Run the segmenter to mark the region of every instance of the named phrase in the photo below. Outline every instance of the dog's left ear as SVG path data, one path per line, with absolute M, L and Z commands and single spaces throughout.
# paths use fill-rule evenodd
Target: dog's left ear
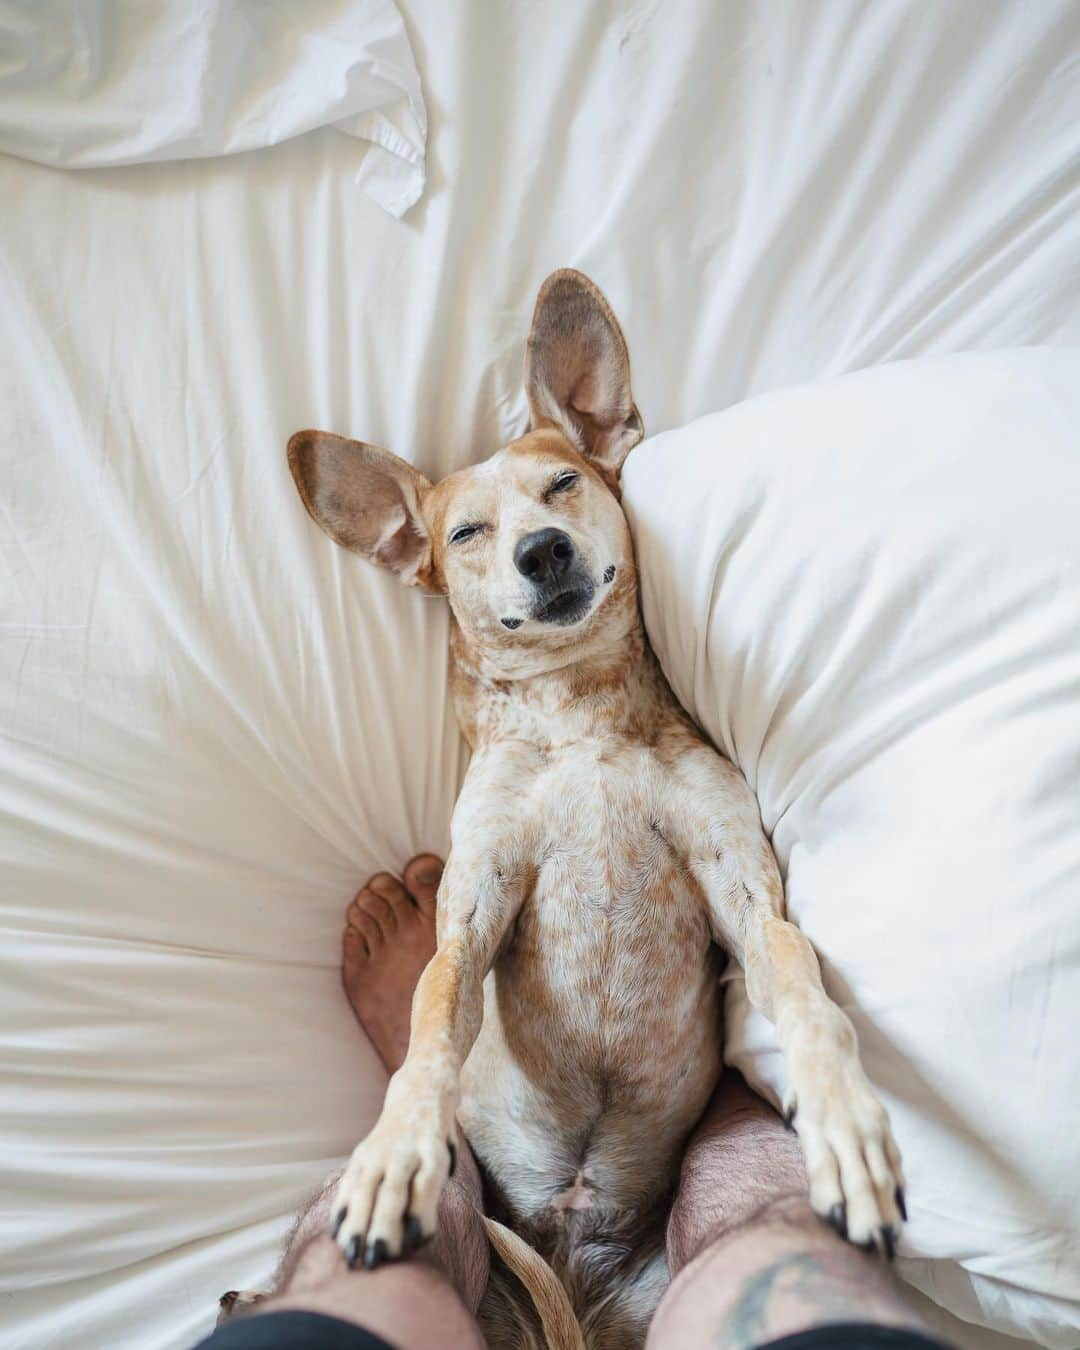
M 397 574 L 407 584 L 435 592 L 431 542 L 420 506 L 432 484 L 412 465 L 383 449 L 326 432 L 307 430 L 294 433 L 287 446 L 288 463 L 301 498 L 312 519 L 338 544 Z
M 549 276 L 539 292 L 527 346 L 525 380 L 533 427 L 554 426 L 565 433 L 612 482 L 617 482 L 625 456 L 644 436 L 643 424 L 631 394 L 629 356 L 624 336 L 606 299 L 592 281 L 576 270 L 562 269 Z

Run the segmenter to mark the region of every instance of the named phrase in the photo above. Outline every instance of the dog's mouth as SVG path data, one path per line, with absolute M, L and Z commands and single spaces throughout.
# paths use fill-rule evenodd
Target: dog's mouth
M 586 584 L 564 589 L 535 610 L 531 616 L 536 621 L 564 626 L 573 624 L 581 620 L 589 610 L 595 590 L 591 584 Z

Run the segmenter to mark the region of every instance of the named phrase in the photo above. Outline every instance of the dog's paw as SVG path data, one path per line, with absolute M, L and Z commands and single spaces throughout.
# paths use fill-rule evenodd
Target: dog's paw
M 385 1116 L 354 1152 L 334 1196 L 332 1232 L 351 1268 L 360 1262 L 370 1270 L 385 1262 L 410 1255 L 434 1235 L 439 1197 L 455 1163 L 455 1145 L 442 1128 L 416 1129 L 401 1134 Z
M 797 1131 L 806 1158 L 812 1208 L 844 1237 L 866 1250 L 876 1250 L 892 1260 L 906 1213 L 900 1154 L 892 1134 L 887 1113 L 877 1098 L 856 1059 L 807 1076 L 792 1089 L 784 1103 L 785 1118 Z

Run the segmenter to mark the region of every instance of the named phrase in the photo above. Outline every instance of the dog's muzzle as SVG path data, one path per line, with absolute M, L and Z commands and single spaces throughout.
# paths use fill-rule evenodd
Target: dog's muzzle
M 592 603 L 595 588 L 587 578 L 581 578 L 580 583 L 558 591 L 548 599 L 541 599 L 539 604 L 534 608 L 530 617 L 540 622 L 557 624 L 563 626 L 574 624 L 584 618 Z
M 514 561 L 517 571 L 535 587 L 535 597 L 529 617 L 537 621 L 565 626 L 578 622 L 589 611 L 595 590 L 594 583 L 582 567 L 572 540 L 564 531 L 550 527 L 530 533 L 519 540 L 514 552 Z

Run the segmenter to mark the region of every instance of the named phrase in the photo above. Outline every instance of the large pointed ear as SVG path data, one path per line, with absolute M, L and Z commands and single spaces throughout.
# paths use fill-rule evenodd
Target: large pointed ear
M 533 427 L 554 426 L 568 435 L 591 460 L 613 480 L 617 480 L 626 455 L 644 436 L 643 422 L 632 398 L 628 350 L 621 329 L 603 294 L 584 274 L 571 269 L 562 269 L 549 276 L 539 292 L 527 347 L 525 380 Z
M 295 433 L 288 442 L 288 462 L 303 503 L 316 523 L 337 543 L 397 573 L 405 583 L 434 590 L 431 544 L 420 508 L 421 499 L 432 484 L 409 464 L 385 450 L 326 432 L 306 430 Z

